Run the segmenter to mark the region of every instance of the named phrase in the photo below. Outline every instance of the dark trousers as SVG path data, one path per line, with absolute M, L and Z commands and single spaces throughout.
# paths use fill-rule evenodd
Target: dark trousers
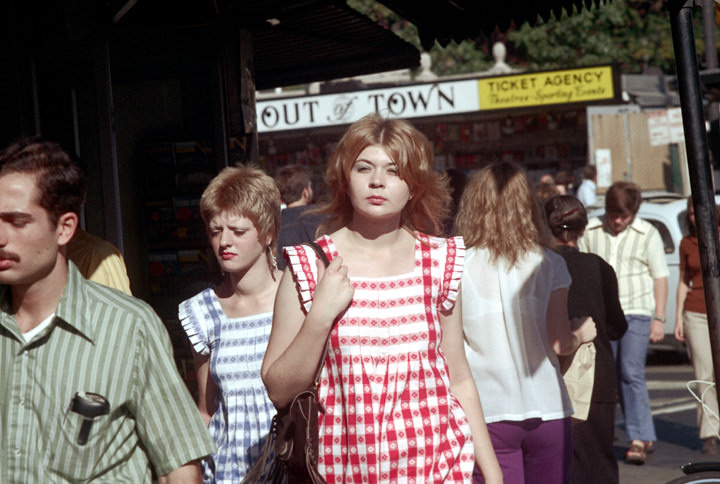
M 570 476 L 572 484 L 617 484 L 619 479 L 618 474 L 618 467 L 613 448 L 614 438 L 615 403 L 598 403 L 592 402 L 590 409 L 588 419 L 583 422 L 576 423 L 572 426 L 573 444 L 573 453 Z

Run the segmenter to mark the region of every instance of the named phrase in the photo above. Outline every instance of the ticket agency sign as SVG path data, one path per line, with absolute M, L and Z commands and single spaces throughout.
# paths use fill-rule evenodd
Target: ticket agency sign
M 416 118 L 546 105 L 613 100 L 617 95 L 617 81 L 611 66 L 601 66 L 576 69 L 426 83 L 321 95 L 261 100 L 257 102 L 258 132 L 269 132 L 349 124 L 370 113 L 378 113 L 389 118 Z
M 481 110 L 502 109 L 570 103 L 612 100 L 617 97 L 616 80 L 612 66 L 600 66 L 583 68 L 522 74 L 492 78 L 478 79 L 478 90 Z

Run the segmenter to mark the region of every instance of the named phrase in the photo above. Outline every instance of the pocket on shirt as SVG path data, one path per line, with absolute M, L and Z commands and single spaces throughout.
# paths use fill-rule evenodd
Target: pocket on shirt
M 86 480 L 92 477 L 100 460 L 105 452 L 108 443 L 106 437 L 110 416 L 106 415 L 95 418 L 91 427 L 86 445 L 78 445 L 77 440 L 84 420 L 80 415 L 67 409 L 53 430 L 48 434 L 46 443 L 47 455 L 47 469 L 70 480 Z

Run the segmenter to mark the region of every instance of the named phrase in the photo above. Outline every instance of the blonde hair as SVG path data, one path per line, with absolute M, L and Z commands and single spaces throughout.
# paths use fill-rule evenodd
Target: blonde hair
M 318 233 L 329 233 L 346 225 L 351 221 L 354 210 L 348 195 L 349 180 L 352 167 L 362 151 L 369 146 L 378 146 L 384 149 L 388 156 L 396 163 L 399 175 L 407 184 L 412 197 L 403 211 L 402 225 L 433 235 L 442 234 L 442 225 L 448 213 L 450 199 L 447 178 L 433 168 L 434 159 L 431 144 L 425 136 L 407 121 L 396 119 L 385 119 L 375 113 L 364 117 L 352 124 L 342 137 L 328 164 L 326 175 L 326 181 L 330 194 L 329 202 L 317 211 L 329 215 L 320 227 Z
M 281 209 L 280 193 L 273 179 L 262 170 L 252 165 L 239 165 L 222 169 L 216 177 L 208 184 L 200 199 L 200 213 L 207 231 L 210 222 L 213 218 L 221 213 L 228 213 L 248 218 L 252 222 L 258 233 L 259 240 L 264 241 L 269 235 L 271 239 L 268 249 L 268 256 L 271 267 L 277 254 L 277 243 L 280 225 Z
M 456 221 L 456 231 L 463 236 L 467 247 L 477 247 L 489 249 L 492 262 L 503 259 L 513 266 L 529 251 L 552 247 L 552 239 L 539 206 L 537 199 L 524 170 L 516 164 L 509 161 L 491 164 L 472 176 L 462 196 Z

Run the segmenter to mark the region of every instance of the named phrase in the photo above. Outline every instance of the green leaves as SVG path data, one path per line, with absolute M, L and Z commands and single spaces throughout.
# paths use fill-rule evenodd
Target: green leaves
M 658 7 L 658 2 L 616 0 L 609 4 L 569 16 L 565 14 L 559 19 L 554 18 L 531 26 L 526 24 L 508 34 L 509 43 L 516 49 L 515 60 L 524 64 L 527 69 L 537 70 L 610 63 L 618 63 L 624 73 L 641 72 L 648 66 L 660 67 L 666 73 L 674 72 L 674 59 L 670 24 L 665 11 Z M 701 39 L 701 22 L 697 11 L 696 38 Z

